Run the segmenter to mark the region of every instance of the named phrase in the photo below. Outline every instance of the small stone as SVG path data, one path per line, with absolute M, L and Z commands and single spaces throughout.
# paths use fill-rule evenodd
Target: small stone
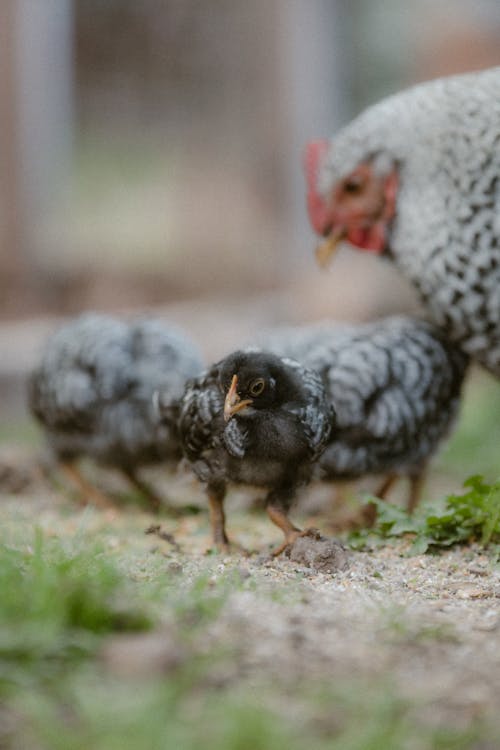
M 10 494 L 20 494 L 25 490 L 29 489 L 35 480 L 35 474 L 33 470 L 25 466 L 13 465 L 0 459 L 0 491 Z
M 237 569 L 238 574 L 241 580 L 245 580 L 251 577 L 251 573 L 250 572 L 247 568 L 240 566 Z
M 473 588 L 462 588 L 457 590 L 456 596 L 461 599 L 480 599 L 489 598 L 493 596 L 493 592 L 487 589 Z
M 491 632 L 496 630 L 500 627 L 500 623 L 499 619 L 495 617 L 496 618 L 485 618 L 481 621 L 475 624 L 474 628 L 477 630 L 487 632 Z
M 316 533 L 316 535 L 305 535 L 297 538 L 287 551 L 287 555 L 292 562 L 295 562 L 317 571 L 328 573 L 333 573 L 341 570 L 345 570 L 349 565 L 347 552 L 343 546 L 338 540 L 331 538 L 326 538 Z
M 478 565 L 476 565 L 472 564 L 468 566 L 468 572 L 473 575 L 482 576 L 487 576 L 489 573 L 488 569 L 485 567 Z
M 183 567 L 180 563 L 173 561 L 174 562 L 170 562 L 166 569 L 172 574 L 177 575 L 181 574 L 183 571 Z

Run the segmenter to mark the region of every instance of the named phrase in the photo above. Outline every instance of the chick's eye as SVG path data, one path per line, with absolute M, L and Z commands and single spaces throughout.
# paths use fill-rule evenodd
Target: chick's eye
M 362 189 L 364 184 L 362 178 L 359 176 L 353 175 L 346 180 L 343 185 L 344 192 L 351 194 L 359 193 Z
M 250 384 L 249 391 L 252 396 L 256 396 L 260 395 L 263 391 L 265 387 L 265 381 L 261 378 L 257 378 Z

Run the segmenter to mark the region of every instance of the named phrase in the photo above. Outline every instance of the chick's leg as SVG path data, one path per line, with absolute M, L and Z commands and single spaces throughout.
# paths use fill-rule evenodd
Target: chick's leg
M 209 506 L 210 521 L 212 532 L 212 537 L 214 544 L 219 551 L 226 551 L 229 546 L 229 541 L 225 529 L 225 524 L 224 499 L 226 491 L 226 487 L 224 483 L 215 483 L 207 486 L 207 491 Z
M 295 526 L 288 517 L 288 508 L 290 504 L 290 496 L 285 500 L 275 493 L 271 493 L 268 497 L 266 505 L 266 510 L 271 521 L 283 531 L 285 538 L 284 542 L 276 549 L 272 553 L 273 556 L 278 556 L 300 536 L 307 536 L 314 532 L 310 529 L 302 530 Z
M 280 507 L 272 505 L 268 505 L 266 509 L 269 517 L 273 523 L 277 525 L 283 532 L 285 536 L 284 542 L 276 549 L 272 553 L 273 556 L 278 556 L 304 532 L 292 524 L 287 515 L 286 511 Z
M 60 463 L 60 469 L 78 489 L 84 505 L 94 505 L 100 508 L 109 509 L 113 505 L 109 498 L 85 479 L 80 470 L 73 461 L 65 461 Z

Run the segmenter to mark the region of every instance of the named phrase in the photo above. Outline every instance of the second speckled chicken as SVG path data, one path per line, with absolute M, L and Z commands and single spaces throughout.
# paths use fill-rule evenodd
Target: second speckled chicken
M 258 344 L 271 349 L 281 356 L 291 356 L 320 375 L 336 413 L 336 429 L 332 432 L 327 446 L 317 464 L 317 477 L 329 480 L 354 479 L 369 475 L 384 475 L 384 482 L 377 494 L 384 497 L 397 477 L 406 476 L 411 480 L 407 507 L 411 512 L 418 502 L 424 471 L 443 439 L 451 432 L 459 410 L 461 388 L 469 359 L 435 326 L 422 320 L 399 316 L 359 325 L 351 325 L 328 322 L 306 327 L 276 329 L 258 338 Z
M 28 398 L 30 409 L 43 428 L 48 442 L 66 472 L 79 487 L 86 498 L 102 505 L 107 499 L 84 479 L 76 464 L 78 458 L 89 457 L 103 464 L 120 469 L 148 498 L 155 509 L 165 504 L 138 474 L 140 467 L 150 464 L 176 463 L 182 455 L 177 431 L 178 401 L 184 390 L 186 380 L 202 370 L 201 358 L 195 346 L 186 335 L 174 327 L 155 319 L 142 318 L 130 322 L 102 314 L 86 313 L 62 325 L 47 341 L 39 365 L 30 377 Z M 163 421 L 158 424 L 151 397 L 161 385 L 164 395 Z

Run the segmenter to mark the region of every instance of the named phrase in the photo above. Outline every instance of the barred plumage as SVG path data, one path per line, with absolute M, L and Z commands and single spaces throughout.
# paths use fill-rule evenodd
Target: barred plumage
M 184 390 L 186 380 L 201 370 L 202 362 L 195 345 L 180 331 L 157 320 L 144 318 L 128 322 L 105 315 L 86 313 L 64 324 L 47 341 L 40 363 L 30 377 L 28 395 L 30 410 L 43 427 L 48 442 L 60 461 L 70 461 L 85 456 L 120 469 L 133 480 L 137 469 L 144 465 L 179 460 L 181 453 L 177 431 L 178 401 Z M 153 408 L 152 395 L 161 386 L 165 395 L 163 422 L 159 425 Z
M 442 327 L 450 338 L 497 376 L 500 371 L 500 68 L 430 81 L 390 97 L 369 108 L 337 134 L 329 144 L 311 144 L 309 152 L 309 206 L 312 223 L 319 233 L 328 234 L 334 229 L 337 239 L 345 238 L 361 249 L 385 253 L 416 287 L 434 323 Z
M 282 355 L 292 355 L 321 376 L 336 413 L 336 428 L 331 434 L 328 445 L 318 461 L 317 476 L 327 479 L 357 478 L 369 474 L 389 474 L 418 476 L 452 428 L 459 409 L 460 393 L 468 359 L 458 348 L 447 342 L 440 330 L 425 321 L 399 316 L 360 325 L 324 323 L 314 326 L 269 331 L 258 342 Z

